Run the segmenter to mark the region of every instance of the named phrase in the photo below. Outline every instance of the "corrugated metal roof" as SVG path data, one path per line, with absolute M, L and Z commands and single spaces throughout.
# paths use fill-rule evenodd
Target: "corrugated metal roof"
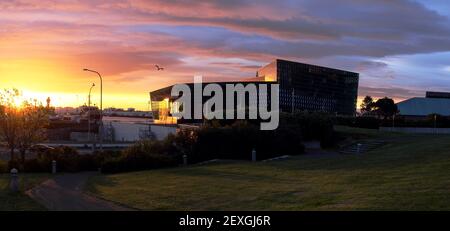
M 450 116 L 450 99 L 446 98 L 424 98 L 416 97 L 397 103 L 398 109 L 401 115 L 407 115 L 426 116 L 434 113 L 446 116 Z

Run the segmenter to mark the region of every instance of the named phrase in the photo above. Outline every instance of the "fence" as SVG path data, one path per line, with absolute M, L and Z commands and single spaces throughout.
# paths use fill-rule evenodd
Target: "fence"
M 409 133 L 432 134 L 450 134 L 450 128 L 439 128 L 419 127 L 380 127 L 379 130 L 382 131 L 392 132 Z

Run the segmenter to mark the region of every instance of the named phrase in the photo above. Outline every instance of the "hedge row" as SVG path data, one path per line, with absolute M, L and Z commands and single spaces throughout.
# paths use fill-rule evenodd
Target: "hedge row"
M 378 129 L 380 126 L 381 120 L 378 119 L 374 117 L 346 117 L 340 116 L 335 118 L 335 123 L 338 125 L 342 125 L 346 126 L 362 128 L 373 129 Z
M 190 161 L 196 162 L 219 158 L 220 159 L 235 159 L 250 160 L 253 148 L 257 153 L 257 159 L 261 160 L 283 155 L 296 155 L 304 153 L 304 147 L 301 142 L 301 133 L 294 128 L 283 127 L 275 131 L 260 131 L 258 127 L 242 123 L 238 123 L 230 127 L 210 128 L 203 128 L 195 132 L 195 141 L 187 147 L 182 147 L 182 150 L 191 150 L 184 153 L 189 156 Z M 184 139 L 192 139 L 192 134 L 186 133 L 180 133 L 180 136 L 184 136 Z M 177 144 L 178 148 L 183 144 Z
M 394 120 L 390 119 L 385 120 L 374 117 L 364 117 L 366 116 L 358 117 L 335 117 L 335 124 L 354 127 L 374 129 L 378 129 L 380 126 L 389 127 L 393 126 L 398 127 L 431 127 L 446 128 L 450 128 L 450 118 L 438 115 L 434 116 L 435 115 L 430 115 L 423 118 L 410 118 L 402 116 L 396 116 Z
M 40 153 L 37 154 L 36 158 L 30 159 L 26 159 L 24 163 L 17 160 L 9 161 L 8 166 L 9 169 L 13 168 L 17 168 L 21 172 L 50 172 L 52 168 L 52 162 L 54 159 L 57 163 L 57 172 L 68 172 L 91 171 L 98 171 L 99 168 L 104 160 L 111 158 L 120 154 L 119 152 L 108 152 L 80 155 L 76 149 L 66 146 L 62 146 L 57 148 Z
M 23 163 L 10 161 L 9 168 L 14 167 L 26 172 L 50 172 L 53 159 L 57 161 L 57 169 L 61 172 L 94 171 L 101 167 L 102 172 L 109 173 L 123 172 L 177 166 L 183 162 L 183 156 L 186 155 L 190 164 L 213 159 L 232 159 L 251 160 L 253 148 L 257 153 L 257 159 L 261 160 L 283 155 L 298 155 L 304 153 L 303 140 L 320 140 L 323 148 L 333 146 L 336 139 L 336 134 L 333 129 L 333 121 L 331 117 L 322 113 L 305 113 L 281 114 L 279 128 L 271 131 L 261 131 L 259 125 L 245 121 L 236 121 L 232 124 L 223 125 L 214 121 L 204 125 L 198 129 L 182 130 L 175 135 L 170 135 L 162 141 L 150 140 L 143 140 L 120 152 L 105 152 L 88 155 L 80 155 L 74 148 L 63 147 L 41 153 L 34 159 L 27 160 Z
M 8 170 L 8 165 L 6 161 L 0 160 L 0 173 L 6 173 Z

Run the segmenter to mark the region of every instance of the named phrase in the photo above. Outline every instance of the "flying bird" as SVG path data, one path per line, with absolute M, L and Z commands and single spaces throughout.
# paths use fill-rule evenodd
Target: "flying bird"
M 164 70 L 164 68 L 159 66 L 160 65 L 156 65 L 154 66 L 158 69 L 156 70 L 159 71 Z

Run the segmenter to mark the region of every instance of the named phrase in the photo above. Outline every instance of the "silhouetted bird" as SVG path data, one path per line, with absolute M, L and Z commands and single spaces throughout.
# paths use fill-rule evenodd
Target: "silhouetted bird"
M 164 70 L 164 68 L 159 66 L 160 65 L 155 65 L 155 67 L 156 67 L 158 71 L 163 70 Z

